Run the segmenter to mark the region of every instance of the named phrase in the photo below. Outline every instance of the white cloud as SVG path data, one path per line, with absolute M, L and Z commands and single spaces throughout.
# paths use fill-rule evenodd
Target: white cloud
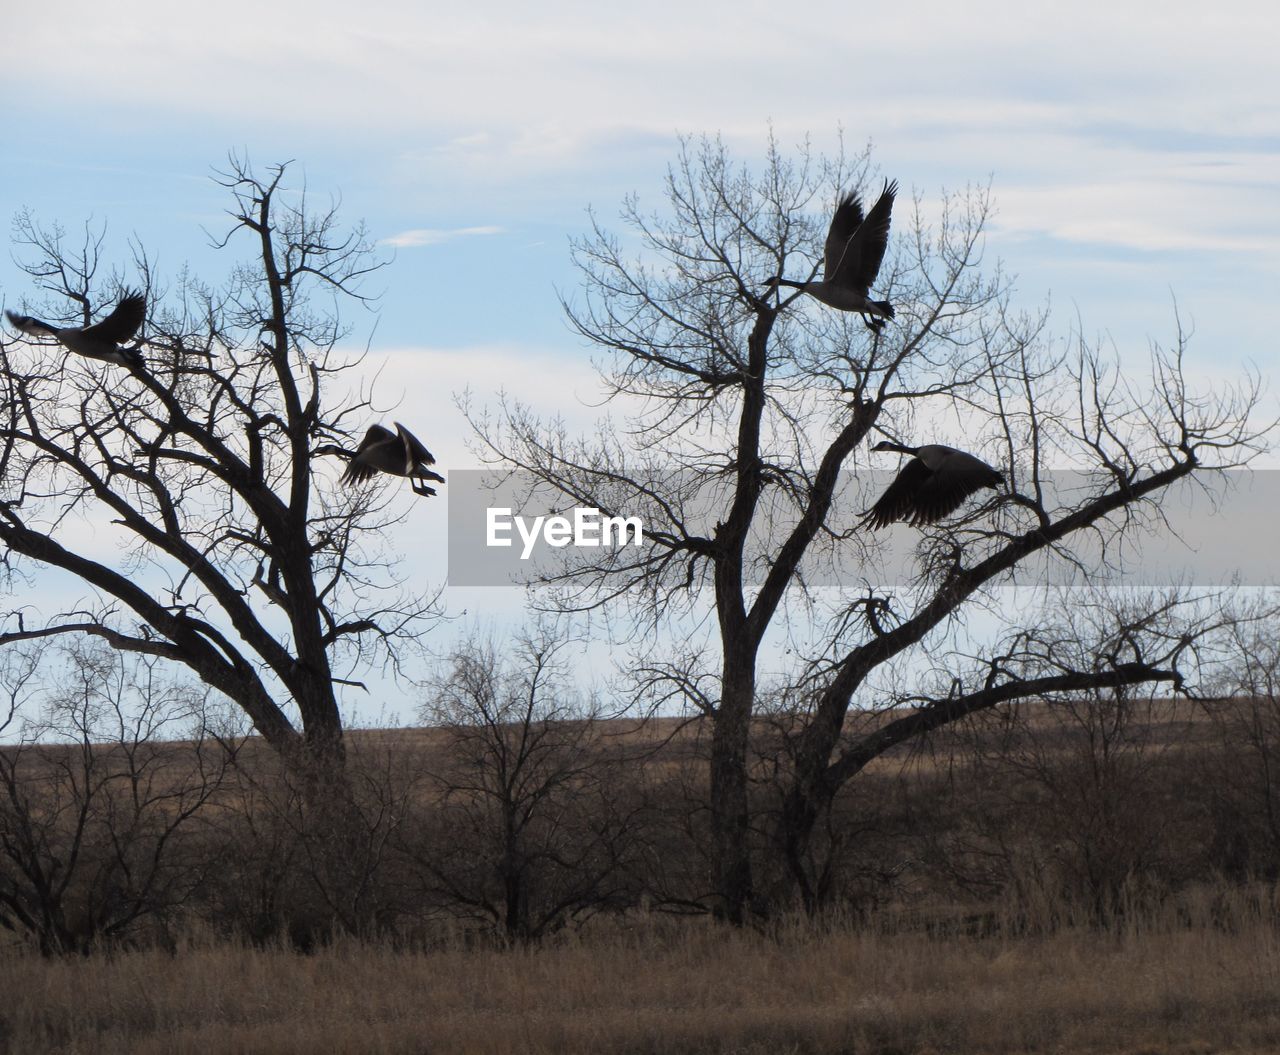
M 460 237 L 495 235 L 504 233 L 504 228 L 498 226 L 486 225 L 449 229 L 427 228 L 410 229 L 380 240 L 378 244 L 399 248 L 412 248 L 439 244 Z
M 597 420 L 604 391 L 596 371 L 586 357 L 568 362 L 562 352 L 512 343 L 453 347 L 426 346 L 373 349 L 365 355 L 361 375 L 367 392 L 372 394 L 373 413 L 387 420 L 400 420 L 424 441 L 436 456 L 440 467 L 475 468 L 481 464 L 472 450 L 474 438 L 471 426 L 457 406 L 457 398 L 470 389 L 476 410 L 496 406 L 499 392 L 530 407 L 537 414 L 560 417 L 572 431 L 588 431 Z
M 880 161 L 908 184 L 994 176 L 1004 229 L 1114 245 L 1242 248 L 1276 237 L 1274 216 L 1228 231 L 1166 189 L 1181 178 L 1162 147 L 1137 171 L 1126 163 L 1140 141 L 1256 136 L 1274 171 L 1280 127 L 1272 49 L 1280 18 L 1263 5 L 1239 0 L 1172 12 L 1151 0 L 1125 5 L 1084 0 L 1067 10 L 1039 4 L 1017 12 L 994 0 L 959 6 L 938 0 L 851 15 L 843 2 L 812 0 L 801 19 L 772 0 L 690 5 L 680 0 L 658 0 L 640 10 L 551 0 L 535 9 L 506 0 L 443 9 L 396 0 L 369 0 L 355 21 L 341 0 L 285 0 L 253 10 L 253 33 L 243 32 L 246 0 L 213 7 L 126 0 L 125 10 L 82 0 L 17 6 L 8 29 L 23 44 L 0 69 L 0 91 L 27 94 L 41 106 L 74 105 L 90 91 L 99 110 L 116 104 L 131 113 L 175 113 L 191 124 L 209 116 L 267 127 L 274 121 L 263 104 L 289 84 L 289 127 L 359 132 L 353 152 L 380 141 L 387 156 L 383 177 L 402 196 L 422 189 L 468 210 L 477 194 L 528 208 L 530 199 L 567 190 L 565 175 L 617 166 L 634 187 L 661 172 L 676 130 L 719 130 L 754 153 L 770 119 L 784 149 L 810 129 L 823 135 L 843 124 L 853 145 L 873 136 Z M 497 229 L 442 226 L 401 231 L 383 243 L 409 249 Z M 1058 207 L 1080 192 L 1092 195 L 1102 212 Z M 1143 203 L 1144 188 L 1180 207 L 1162 214 Z M 1202 173 L 1207 186 L 1223 187 L 1230 174 Z M 50 53 L 58 56 L 56 76 L 46 66 Z
M 1005 188 L 999 194 L 999 213 L 992 230 L 1008 235 L 1044 234 L 1066 241 L 1146 251 L 1177 250 L 1270 253 L 1276 250 L 1274 222 L 1259 230 L 1255 223 L 1258 213 L 1250 208 L 1252 194 L 1232 203 L 1216 203 L 1208 215 L 1203 191 L 1196 195 L 1188 189 L 1134 181 L 1119 181 L 1105 184 Z
M 1113 280 L 1126 251 L 1199 253 L 1194 272 L 1172 273 L 1168 258 L 1147 263 L 1146 282 L 1161 298 L 1171 284 L 1209 317 L 1207 279 L 1231 273 L 1236 343 L 1255 345 L 1269 330 L 1268 308 L 1280 247 L 1280 104 L 1273 90 L 1276 11 L 1248 0 L 1172 10 L 1151 0 L 1011 8 L 994 0 L 962 5 L 930 0 L 856 12 L 833 0 L 811 0 L 802 19 L 775 0 L 706 3 L 658 0 L 642 9 L 553 0 L 534 8 L 504 0 L 443 8 L 393 0 L 368 0 L 356 18 L 340 0 L 282 0 L 251 11 L 246 0 L 172 8 L 154 0 L 125 0 L 124 9 L 79 0 L 15 6 L 7 28 L 25 43 L 0 70 L 0 93 L 75 144 L 85 94 L 93 97 L 92 122 L 112 134 L 85 137 L 95 164 L 122 164 L 163 144 L 158 117 L 224 147 L 226 129 L 308 159 L 309 135 L 322 134 L 337 185 L 372 199 L 384 245 L 408 249 L 500 232 L 496 226 L 465 226 L 478 217 L 545 241 L 585 229 L 580 210 L 590 202 L 610 228 L 617 201 L 633 189 L 662 211 L 659 186 L 678 131 L 720 131 L 738 157 L 757 167 L 770 121 L 785 154 L 811 129 L 828 152 L 841 126 L 852 149 L 874 138 L 876 162 L 936 209 L 938 187 L 992 180 L 996 210 L 989 232 L 1034 301 L 1044 289 L 1088 303 L 1090 290 L 1140 305 L 1143 295 Z M 453 318 L 482 315 L 484 335 L 530 333 L 529 316 L 458 294 L 444 303 Z M 7 200 L 28 201 L 26 190 L 0 179 Z M 400 266 L 434 263 L 440 256 L 423 252 Z
M 1275 254 L 1280 233 L 1280 209 L 1273 190 L 1280 177 L 1280 154 L 1234 154 L 1225 152 L 1145 151 L 1044 137 L 1038 147 L 1043 154 L 1062 157 L 1060 178 L 1043 181 L 1043 169 L 1030 178 L 1000 185 L 997 195 L 998 210 L 992 229 L 1005 235 L 1044 234 L 1067 241 L 1147 251 L 1192 250 L 1203 252 Z
M 1224 0 L 1208 10 L 1172 12 L 1150 0 L 1120 7 L 1084 0 L 1060 11 L 1040 4 L 1018 13 L 993 0 L 960 5 L 934 0 L 855 14 L 835 0 L 811 0 L 802 18 L 776 2 L 690 4 L 663 0 L 632 9 L 559 0 L 532 7 L 507 1 L 452 7 L 371 0 L 356 15 L 340 0 L 285 0 L 252 8 L 252 32 L 245 32 L 248 3 L 173 6 L 156 0 L 127 0 L 122 6 L 74 1 L 18 5 L 8 19 L 11 36 L 23 40 L 0 73 L 15 89 L 79 100 L 85 91 L 138 108 L 219 114 L 240 124 L 288 85 L 288 120 L 332 127 L 435 130 L 447 138 L 492 134 L 519 136 L 535 148 L 562 149 L 584 130 L 629 126 L 652 130 L 757 128 L 770 115 L 781 128 L 825 128 L 843 120 L 860 135 L 880 133 L 914 108 L 942 126 L 938 109 L 965 108 L 964 125 L 986 120 L 994 102 L 1020 98 L 1032 105 L 1091 105 L 1115 118 L 1138 115 L 1155 125 L 1212 127 L 1223 132 L 1276 127 L 1274 93 L 1260 90 L 1271 82 L 1277 17 L 1258 3 Z

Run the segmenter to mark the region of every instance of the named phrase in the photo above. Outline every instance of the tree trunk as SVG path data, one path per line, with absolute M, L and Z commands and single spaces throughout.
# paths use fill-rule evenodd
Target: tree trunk
M 721 700 L 714 724 L 710 765 L 710 797 L 715 875 L 719 900 L 715 913 L 736 926 L 744 923 L 752 893 L 752 883 L 749 840 L 749 812 L 747 788 L 747 750 L 754 691 L 753 663 L 732 656 L 726 661 Z
M 829 692 L 821 701 L 814 715 L 797 743 L 792 782 L 784 800 L 777 835 L 786 868 L 794 883 L 806 912 L 813 913 L 818 907 L 820 895 L 807 866 L 806 860 L 814 827 L 825 809 L 829 809 L 835 790 L 827 778 L 827 769 L 832 753 L 839 741 L 844 719 L 844 708 L 834 704 Z
M 814 826 L 824 810 L 830 808 L 830 797 L 825 788 L 807 783 L 795 782 L 788 791 L 784 801 L 777 835 L 786 868 L 806 913 L 812 914 L 819 908 L 822 894 L 809 871 L 807 857 Z

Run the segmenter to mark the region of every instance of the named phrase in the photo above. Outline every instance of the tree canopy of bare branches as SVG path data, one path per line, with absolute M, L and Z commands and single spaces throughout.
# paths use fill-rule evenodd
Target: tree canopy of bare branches
M 625 607 L 642 651 L 666 632 L 689 646 L 655 645 L 640 666 L 650 699 L 682 699 L 713 722 L 709 790 L 718 913 L 741 922 L 754 904 L 750 849 L 759 832 L 749 798 L 749 746 L 766 641 L 798 613 L 819 632 L 794 645 L 799 659 L 785 674 L 797 711 L 790 790 L 770 847 L 784 859 L 806 904 L 813 900 L 804 847 L 837 789 L 885 750 L 969 713 L 1022 698 L 1182 684 L 1181 662 L 1204 625 L 1174 601 L 1135 611 L 1118 604 L 1064 650 L 1050 614 L 1028 608 L 1007 635 L 965 657 L 937 652 L 948 630 L 1001 586 L 1035 583 L 1048 556 L 1090 575 L 1117 567 L 1126 544 L 1159 520 L 1159 497 L 1171 484 L 1243 465 L 1266 446 L 1270 426 L 1256 424 L 1259 389 L 1253 378 L 1223 392 L 1194 392 L 1183 376 L 1186 339 L 1151 354 L 1151 376 L 1138 380 L 1084 338 L 1056 343 L 1047 333 L 1047 313 L 1014 311 L 1009 277 L 983 256 L 990 195 L 981 187 L 948 195 L 937 206 L 901 198 L 876 292 L 896 306 L 896 320 L 880 332 L 768 281 L 769 276 L 817 274 L 830 210 L 843 189 L 873 183 L 869 154 L 825 159 L 772 147 L 758 171 L 737 165 L 719 140 L 687 141 L 668 173 L 665 204 L 652 214 L 632 198 L 622 205 L 623 239 L 599 222 L 573 246 L 584 293 L 564 304 L 572 328 L 604 354 L 601 368 L 615 415 L 597 437 L 578 438 L 512 402 L 474 424 L 496 463 L 528 472 L 572 503 L 644 518 L 649 547 L 578 552 L 544 582 L 558 608 Z M 881 570 L 886 544 L 861 515 L 873 499 L 867 480 L 867 442 L 879 436 L 910 444 L 954 441 L 1001 469 L 1008 484 L 999 497 L 915 534 L 915 581 L 896 591 Z M 886 691 L 875 678 L 912 658 L 932 671 L 915 690 Z M 851 739 L 843 731 L 853 707 L 894 709 L 875 731 Z M 1059 467 L 1081 471 L 1078 487 L 1055 490 L 1049 472 Z M 837 595 L 814 588 L 824 573 L 840 580 Z
M 30 624 L 23 606 L 8 613 L 0 644 L 67 635 L 94 635 L 116 648 L 181 664 L 244 710 L 260 734 L 282 753 L 341 764 L 342 734 L 338 689 L 375 662 L 395 662 L 435 616 L 435 599 L 405 588 L 381 531 L 404 513 L 368 488 L 339 489 L 336 452 L 350 452 L 368 424 L 370 398 L 357 386 L 359 358 L 341 353 L 341 306 L 367 301 L 361 282 L 381 265 L 362 228 L 343 229 L 334 204 L 317 210 L 305 190 L 288 186 L 285 163 L 260 174 L 235 156 L 217 180 L 231 196 L 230 228 L 214 245 L 246 248 L 249 254 L 218 287 L 183 272 L 167 290 L 141 247 L 133 248 L 134 280 L 106 264 L 103 232 L 87 225 L 82 241 L 23 212 L 13 224 L 19 260 L 43 298 L 30 306 L 58 324 L 86 325 L 127 286 L 144 286 L 150 311 L 141 335 L 144 368 L 91 362 L 39 339 L 6 339 L 0 349 L 4 403 L 0 426 L 0 531 L 5 569 L 12 578 L 39 564 L 63 570 L 81 582 L 90 596 L 75 608 Z
M 446 762 L 432 775 L 440 793 L 434 819 L 445 838 L 417 861 L 431 895 L 451 903 L 457 910 L 500 930 L 508 940 L 529 940 L 554 930 L 572 919 L 627 902 L 626 865 L 634 848 L 638 809 L 627 797 L 628 759 L 606 734 L 598 699 L 584 696 L 573 686 L 566 656 L 575 640 L 544 625 L 526 633 L 501 650 L 493 643 L 472 639 L 453 653 L 422 714 L 447 737 Z
M 159 660 L 114 651 L 100 642 L 72 637 L 55 650 L 47 640 L 5 650 L 0 671 L 0 734 L 10 741 L 0 751 L 0 928 L 33 939 L 44 953 L 87 952 L 98 943 L 114 940 L 146 917 L 164 917 L 183 905 L 216 863 L 183 842 L 226 786 L 238 745 L 237 738 L 222 734 L 208 687 L 164 679 Z M 55 666 L 63 677 L 56 681 L 47 676 Z

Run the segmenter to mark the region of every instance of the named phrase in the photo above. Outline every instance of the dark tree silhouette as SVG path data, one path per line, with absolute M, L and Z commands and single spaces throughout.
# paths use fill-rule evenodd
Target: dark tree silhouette
M 868 156 L 788 159 L 773 145 L 760 173 L 735 166 L 719 141 L 687 142 L 667 178 L 665 211 L 648 215 L 633 198 L 623 205 L 626 242 L 598 224 L 573 247 L 586 295 L 565 308 L 574 330 L 610 356 L 601 370 L 617 416 L 593 438 L 577 439 L 513 402 L 473 421 L 497 464 L 526 471 L 566 502 L 644 518 L 648 548 L 566 551 L 569 563 L 541 578 L 557 608 L 628 607 L 631 639 L 662 641 L 636 668 L 652 699 L 682 698 L 712 723 L 709 790 L 717 913 L 740 922 L 765 893 L 753 883 L 753 846 L 768 854 L 808 906 L 817 903 L 808 851 L 815 825 L 841 786 L 882 753 L 966 714 L 1021 698 L 1181 683 L 1179 663 L 1200 631 L 1193 609 L 1161 604 L 1136 612 L 1117 607 L 1069 650 L 1057 649 L 1049 615 L 1026 605 L 1006 637 L 965 657 L 948 646 L 948 633 L 1000 586 L 1035 582 L 1051 553 L 1068 569 L 1108 568 L 1137 530 L 1159 520 L 1158 498 L 1174 482 L 1244 464 L 1265 445 L 1268 427 L 1255 425 L 1256 382 L 1217 394 L 1192 394 L 1182 379 L 1183 335 L 1173 350 L 1154 352 L 1152 378 L 1137 384 L 1083 338 L 1064 348 L 1045 336 L 1046 314 L 1013 311 L 1008 277 L 982 260 L 989 196 L 980 189 L 951 195 L 930 212 L 920 200 L 899 202 L 877 289 L 897 310 L 881 332 L 768 281 L 772 275 L 818 273 L 831 205 L 846 188 L 873 186 Z M 996 467 L 1007 482 L 998 500 L 972 500 L 955 516 L 922 530 L 870 531 L 863 515 L 886 484 L 864 470 L 895 467 L 891 455 L 866 456 L 869 439 L 911 444 L 953 441 Z M 795 660 L 779 676 L 797 707 L 789 791 L 770 826 L 750 803 L 750 743 L 769 634 L 786 640 Z M 897 589 L 884 564 L 888 537 L 916 538 L 915 579 Z M 876 731 L 851 739 L 843 734 L 850 707 L 886 711 Z M 1084 470 L 1073 487 L 1051 487 L 1054 465 Z M 902 685 L 902 661 L 915 664 L 911 689 Z
M 442 901 L 463 916 L 482 921 L 513 941 L 533 940 L 575 919 L 628 902 L 627 866 L 635 852 L 639 810 L 632 800 L 635 759 L 626 757 L 605 730 L 598 699 L 582 696 L 571 683 L 566 655 L 577 642 L 543 625 L 502 647 L 472 639 L 452 653 L 447 672 L 432 688 L 422 716 L 447 737 L 442 762 L 431 775 L 439 794 L 433 801 L 431 824 L 440 833 L 413 853 L 429 900 Z
M 230 231 L 215 246 L 247 245 L 253 254 L 217 289 L 183 273 L 167 297 L 144 252 L 135 246 L 133 264 L 145 289 L 150 312 L 141 334 L 142 366 L 91 362 L 32 336 L 7 339 L 0 350 L 4 403 L 0 424 L 0 536 L 10 577 L 36 564 L 59 569 L 80 580 L 92 597 L 34 626 L 22 606 L 9 613 L 0 643 L 87 633 L 120 649 L 181 664 L 239 706 L 273 748 L 295 760 L 312 760 L 331 776 L 344 757 L 338 692 L 373 661 L 396 662 L 433 617 L 435 600 L 404 589 L 381 530 L 402 516 L 406 501 L 398 489 L 337 487 L 341 458 L 370 423 L 370 402 L 358 385 L 359 358 L 341 353 L 340 305 L 365 300 L 360 281 L 381 265 L 361 227 L 343 231 L 333 205 L 315 212 L 305 192 L 285 185 L 287 164 L 272 166 L 264 179 L 235 156 L 218 181 L 232 196 Z M 14 223 L 22 266 L 45 298 L 30 310 L 53 324 L 86 324 L 130 284 L 103 264 L 103 232 L 86 227 L 84 240 L 75 246 L 60 227 L 45 228 L 25 212 Z
M 116 652 L 100 642 L 78 638 L 63 642 L 66 654 L 56 663 L 48 641 L 6 649 L 0 659 L 0 771 L 0 927 L 31 939 L 46 954 L 89 951 L 96 943 L 114 941 L 145 917 L 164 918 L 183 905 L 218 862 L 190 845 L 202 811 L 227 788 L 238 742 L 219 731 L 207 687 L 162 678 L 159 660 Z M 19 711 L 38 713 L 22 720 Z

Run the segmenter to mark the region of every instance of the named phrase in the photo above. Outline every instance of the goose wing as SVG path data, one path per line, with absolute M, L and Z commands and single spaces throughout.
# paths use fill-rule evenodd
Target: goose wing
M 400 422 L 395 423 L 400 443 L 404 446 L 405 463 L 411 473 L 427 475 L 425 471 L 426 467 L 435 464 L 435 458 L 427 448 L 406 428 Z
M 382 464 L 387 461 L 387 454 L 392 452 L 392 447 L 397 441 L 396 435 L 380 425 L 374 425 L 368 429 L 356 452 L 352 457 L 341 479 L 344 484 L 365 482 L 386 466 Z
M 108 343 L 117 344 L 129 340 L 137 331 L 145 318 L 146 304 L 145 297 L 137 293 L 127 293 L 119 302 L 111 313 L 82 332 L 87 336 Z
M 834 275 L 828 272 L 827 279 L 864 292 L 868 290 L 878 274 L 887 247 L 892 208 L 897 191 L 896 181 L 886 181 L 883 191 L 867 215 L 850 238 Z
M 835 210 L 824 246 L 824 278 L 828 281 L 832 280 L 836 275 L 850 239 L 862 224 L 864 219 L 860 200 L 857 194 L 850 191 L 841 198 Z
M 916 507 L 916 496 L 934 474 L 919 458 L 912 457 L 900 471 L 897 476 L 868 514 L 868 522 L 874 528 L 882 528 L 897 520 L 905 519 L 914 514 Z
M 919 486 L 913 495 L 910 523 L 915 526 L 935 523 L 956 511 L 965 500 L 983 488 L 994 487 L 1003 482 L 1003 475 L 984 461 L 966 452 L 952 449 L 947 455 Z
M 6 310 L 5 315 L 11 325 L 19 331 L 32 336 L 57 336 L 58 329 L 50 324 L 34 317 L 19 314 Z

